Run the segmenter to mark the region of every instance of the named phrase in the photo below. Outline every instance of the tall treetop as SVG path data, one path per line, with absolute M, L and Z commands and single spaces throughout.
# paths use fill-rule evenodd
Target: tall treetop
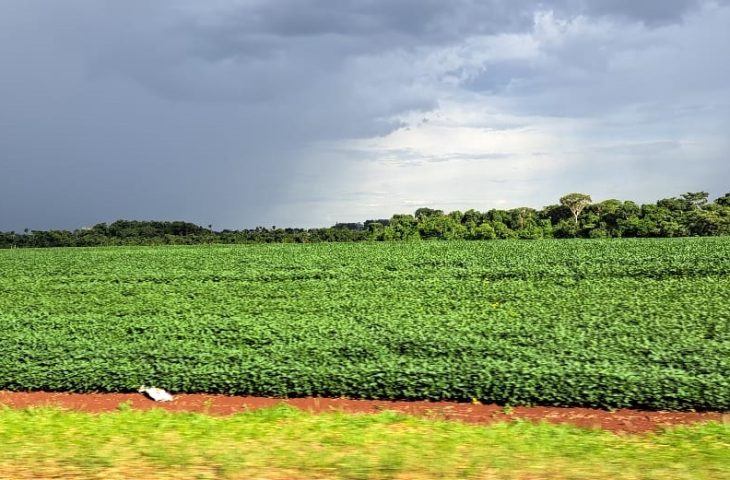
M 573 192 L 575 193 L 570 193 L 560 198 L 560 204 L 570 209 L 574 217 L 575 222 L 577 225 L 579 215 L 586 207 L 592 203 L 592 199 L 590 195 L 581 193 Z

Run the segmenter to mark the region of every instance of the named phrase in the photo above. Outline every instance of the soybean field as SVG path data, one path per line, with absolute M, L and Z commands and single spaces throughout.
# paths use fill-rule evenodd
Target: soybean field
M 124 392 L 151 385 L 177 392 L 202 392 L 289 397 L 314 396 L 392 399 L 432 399 L 544 405 L 716 410 L 730 410 L 730 238 L 509 241 L 285 244 L 220 246 L 0 250 L 0 390 L 23 390 Z

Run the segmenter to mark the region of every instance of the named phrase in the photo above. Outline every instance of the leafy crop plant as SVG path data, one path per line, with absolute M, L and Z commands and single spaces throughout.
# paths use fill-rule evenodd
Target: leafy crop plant
M 656 409 L 730 409 L 730 238 L 711 238 L 510 242 L 436 242 L 61 249 L 0 251 L 0 390 L 135 391 L 141 385 L 154 385 L 172 392 L 201 392 L 275 396 L 320 396 L 397 399 L 433 399 L 568 406 L 633 407 Z

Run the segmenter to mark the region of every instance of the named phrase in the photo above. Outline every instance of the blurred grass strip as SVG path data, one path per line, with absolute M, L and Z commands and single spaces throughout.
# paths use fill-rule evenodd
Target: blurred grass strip
M 223 417 L 155 411 L 136 411 L 123 407 L 119 412 L 95 415 L 49 408 L 18 410 L 0 408 L 0 478 L 29 478 L 283 479 L 467 479 L 697 479 L 720 480 L 730 478 L 730 426 L 713 423 L 673 429 L 651 435 L 621 435 L 566 426 L 517 422 L 483 426 L 415 418 L 389 412 L 369 416 L 334 413 L 315 415 L 284 406 Z

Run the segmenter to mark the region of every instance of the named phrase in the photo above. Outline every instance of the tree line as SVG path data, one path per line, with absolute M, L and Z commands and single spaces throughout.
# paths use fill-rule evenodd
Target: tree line
M 710 202 L 708 192 L 689 192 L 677 197 L 663 198 L 652 205 L 612 199 L 594 203 L 588 194 L 573 193 L 563 196 L 558 203 L 538 210 L 526 207 L 505 210 L 493 209 L 484 212 L 476 210 L 446 212 L 426 207 L 417 209 L 413 214 L 397 214 L 388 219 L 369 220 L 355 223 L 341 223 L 325 228 L 296 228 L 258 227 L 250 229 L 214 231 L 210 225 L 206 227 L 183 221 L 141 221 L 119 220 L 109 224 L 104 223 L 76 230 L 25 230 L 21 233 L 0 231 L 0 248 L 31 247 L 80 247 L 126 245 L 277 243 L 349 242 L 362 241 L 534 239 L 549 238 L 600 238 L 709 236 L 730 235 L 730 192 Z

